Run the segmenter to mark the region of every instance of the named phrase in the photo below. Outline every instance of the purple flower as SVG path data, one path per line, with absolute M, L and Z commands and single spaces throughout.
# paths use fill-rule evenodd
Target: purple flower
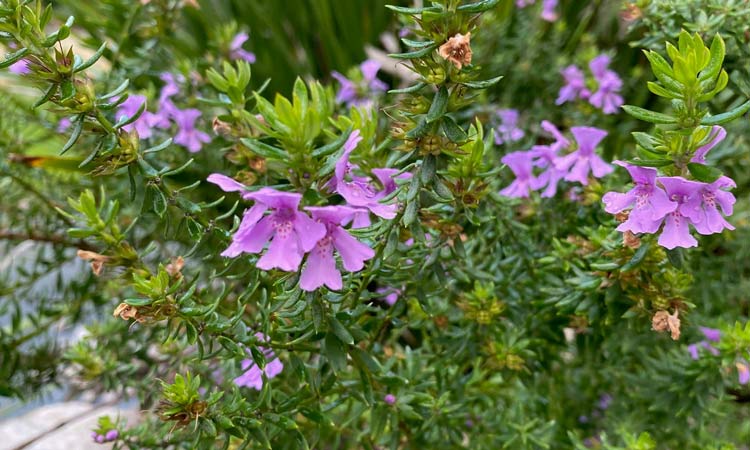
M 119 434 L 118 430 L 113 429 L 108 431 L 105 435 L 105 441 L 109 442 L 112 441 L 116 440 L 119 436 Z
M 508 166 L 514 174 L 516 178 L 511 184 L 499 192 L 503 196 L 514 198 L 528 197 L 530 189 L 536 189 L 538 182 L 533 175 L 533 157 L 535 156 L 532 152 L 524 151 L 517 151 L 505 155 L 500 161 Z
M 71 120 L 66 117 L 61 119 L 58 123 L 57 128 L 57 132 L 60 133 L 64 133 L 72 124 Z
M 701 206 L 698 206 L 699 218 L 695 225 L 696 230 L 701 234 L 705 235 L 722 232 L 725 229 L 734 230 L 735 228 L 729 223 L 724 218 L 718 210 L 717 203 L 720 207 L 725 216 L 731 216 L 733 212 L 733 206 L 736 200 L 733 194 L 724 190 L 724 188 L 732 188 L 737 187 L 735 183 L 730 177 L 723 176 L 712 183 L 703 183 L 701 188 L 698 194 L 701 201 Z
M 676 202 L 670 200 L 665 191 L 656 185 L 657 170 L 652 168 L 635 166 L 621 161 L 617 161 L 613 163 L 627 169 L 633 179 L 634 187 L 626 193 L 609 192 L 604 195 L 602 200 L 605 204 L 605 211 L 611 214 L 616 214 L 632 207 L 627 220 L 617 227 L 618 232 L 630 231 L 634 233 L 655 233 L 658 229 L 666 215 L 674 211 L 678 206 Z
M 605 410 L 609 408 L 614 398 L 610 395 L 606 393 L 602 395 L 597 403 L 598 408 L 602 410 Z
M 712 342 L 719 342 L 721 338 L 721 331 L 717 329 L 706 327 L 699 327 L 706 339 Z
M 698 195 L 705 183 L 686 180 L 681 177 L 660 177 L 656 180 L 663 185 L 670 200 L 678 203 L 678 207 L 666 216 L 665 225 L 658 240 L 659 245 L 669 249 L 677 247 L 697 247 L 697 242 L 689 231 L 689 223 L 695 224 L 701 222 L 700 199 Z
M 154 114 L 144 110 L 137 120 L 123 127 L 128 132 L 135 130 L 141 139 L 146 139 L 152 136 L 152 130 L 155 120 Z M 142 95 L 132 94 L 122 103 L 118 107 L 116 117 L 118 121 L 125 117 L 133 117 L 146 101 L 146 97 Z
M 547 169 L 538 175 L 534 185 L 534 189 L 539 189 L 546 186 L 546 190 L 540 195 L 545 198 L 553 197 L 556 194 L 558 182 L 563 179 L 567 172 L 556 167 L 556 163 L 559 158 L 558 154 L 561 149 L 568 147 L 570 143 L 554 124 L 546 120 L 541 122 L 541 127 L 555 138 L 555 142 L 548 145 L 541 145 L 533 146 L 531 150 L 532 155 L 536 158 L 534 166 Z
M 261 346 L 257 347 L 263 354 L 267 362 L 263 370 L 259 368 L 252 359 L 243 359 L 241 362 L 241 367 L 244 373 L 232 381 L 238 386 L 252 388 L 260 391 L 263 386 L 263 374 L 268 379 L 273 378 L 281 373 L 283 369 L 283 364 L 271 349 L 267 349 Z M 261 341 L 268 341 L 268 337 L 261 333 L 256 333 L 255 336 Z
M 377 74 L 381 66 L 377 61 L 371 60 L 366 60 L 360 66 L 363 80 L 362 82 L 363 86 L 358 89 L 358 85 L 353 81 L 347 78 L 339 72 L 333 71 L 332 76 L 339 82 L 340 87 L 336 97 L 336 102 L 345 104 L 348 106 L 368 106 L 372 105 L 372 98 L 369 96 L 374 93 L 387 91 L 388 87 L 385 83 L 377 78 Z
M 705 158 L 707 153 L 717 145 L 724 140 L 727 134 L 726 130 L 720 126 L 714 126 L 709 134 L 709 142 L 698 148 L 695 152 L 690 162 L 705 164 L 706 162 Z
M 595 152 L 595 148 L 607 134 L 607 131 L 592 127 L 574 127 L 570 129 L 578 145 L 578 150 L 562 157 L 557 161 L 556 166 L 559 170 L 570 171 L 564 178 L 568 181 L 577 181 L 584 185 L 588 185 L 588 177 L 590 170 L 596 178 L 600 178 L 612 172 L 613 168 L 602 160 Z
M 249 38 L 247 33 L 242 32 L 235 35 L 230 44 L 230 59 L 235 60 L 241 59 L 251 64 L 256 62 L 256 55 L 243 49 L 242 46 Z
M 689 345 L 688 345 L 687 349 L 690 355 L 693 360 L 698 360 L 699 358 L 699 353 L 698 344 L 691 344 Z
M 543 1 L 541 17 L 544 21 L 553 22 L 558 19 L 558 15 L 555 10 L 556 10 L 558 4 L 558 0 L 545 0 Z
M 102 434 L 97 434 L 95 438 L 93 439 L 98 443 L 104 443 L 105 441 L 105 436 L 101 435 Z
M 386 394 L 384 397 L 384 402 L 389 405 L 394 405 L 396 402 L 396 397 L 392 394 Z
M 524 131 L 518 128 L 519 111 L 512 109 L 502 109 L 496 112 L 502 123 L 496 128 L 497 132 L 495 136 L 495 141 L 496 145 L 518 141 L 525 135 Z
M 365 60 L 360 66 L 363 78 L 370 90 L 375 91 L 387 91 L 388 85 L 377 78 L 377 74 L 381 68 L 381 64 L 374 60 Z
M 159 109 L 157 113 L 153 115 L 153 126 L 164 129 L 171 127 L 171 119 L 179 116 L 180 111 L 170 98 L 180 92 L 180 88 L 181 76 L 175 76 L 170 73 L 163 73 L 159 78 L 166 84 L 161 88 L 158 104 Z
M 528 6 L 533 5 L 535 2 L 535 0 L 516 0 L 515 3 L 518 8 L 524 8 Z
M 377 216 L 387 219 L 393 219 L 396 215 L 398 204 L 381 204 L 380 200 L 393 192 L 397 187 L 394 178 L 408 178 L 412 174 L 405 173 L 397 176 L 398 170 L 387 168 L 372 169 L 372 172 L 383 186 L 382 190 L 377 191 L 370 178 L 353 175 L 352 170 L 359 167 L 349 163 L 350 155 L 362 139 L 359 130 L 354 130 L 348 138 L 344 145 L 344 152 L 336 164 L 334 175 L 326 185 L 328 189 L 337 193 L 343 197 L 350 206 L 367 209 Z M 369 217 L 359 214 L 355 219 L 355 228 L 369 225 Z
M 607 69 L 611 59 L 606 55 L 599 55 L 590 61 L 589 66 L 591 71 L 598 83 L 598 90 L 589 97 L 589 102 L 594 106 L 601 109 L 606 114 L 612 114 L 617 113 L 624 102 L 622 97 L 618 93 L 622 87 L 622 81 L 615 71 Z
M 587 99 L 590 95 L 590 91 L 586 88 L 586 84 L 583 72 L 576 65 L 570 65 L 563 69 L 561 73 L 565 81 L 565 85 L 560 89 L 555 104 L 560 105 L 566 102 L 574 100 L 578 98 Z
M 25 75 L 31 72 L 28 66 L 28 61 L 24 59 L 20 59 L 8 67 L 9 72 L 20 75 Z
M 738 383 L 744 385 L 750 383 L 750 367 L 744 359 L 743 362 L 736 362 L 736 366 L 738 373 Z
M 195 128 L 195 123 L 201 115 L 201 110 L 191 108 L 190 109 L 180 110 L 175 112 L 172 117 L 178 127 L 177 135 L 174 138 L 174 142 L 185 147 L 192 153 L 200 151 L 204 143 L 212 141 L 209 135 Z
M 305 253 L 313 249 L 319 240 L 327 234 L 326 226 L 310 218 L 298 209 L 302 194 L 281 192 L 274 189 L 265 187 L 255 192 L 247 192 L 245 186 L 226 176 L 219 174 L 213 174 L 208 177 L 208 181 L 217 185 L 226 192 L 241 191 L 244 199 L 254 200 L 256 205 L 246 210 L 237 232 L 233 236 L 232 243 L 221 255 L 234 258 L 242 253 L 260 253 L 270 239 L 268 250 L 257 262 L 257 267 L 266 270 L 277 268 L 286 271 L 297 271 Z M 271 214 L 264 217 L 264 213 L 269 209 L 273 210 Z
M 384 296 L 381 298 L 390 306 L 394 305 L 403 291 L 392 287 L 380 287 L 376 289 L 377 294 L 378 293 Z
M 340 290 L 342 286 L 342 279 L 340 271 L 336 268 L 336 261 L 333 255 L 334 248 L 341 258 L 344 269 L 350 272 L 355 272 L 362 269 L 365 261 L 374 257 L 375 253 L 370 247 L 360 242 L 341 227 L 352 221 L 357 209 L 345 206 L 325 206 L 323 207 L 310 207 L 304 208 L 311 212 L 313 219 L 325 227 L 327 233 L 316 244 L 309 254 L 306 265 L 301 274 L 300 283 L 301 290 L 312 291 L 324 285 L 334 290 Z

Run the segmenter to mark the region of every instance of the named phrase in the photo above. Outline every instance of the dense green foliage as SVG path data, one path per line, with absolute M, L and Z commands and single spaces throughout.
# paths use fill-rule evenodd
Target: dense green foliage
M 9 55 L 1 68 L 25 58 L 30 74 L 0 74 L 3 109 L 0 127 L 0 397 L 30 400 L 56 388 L 114 393 L 146 410 L 139 425 L 103 421 L 98 433 L 117 428 L 116 448 L 357 448 L 742 449 L 750 440 L 750 384 L 741 381 L 750 359 L 750 124 L 746 113 L 750 91 L 750 5 L 740 0 L 560 1 L 554 22 L 540 19 L 541 3 L 521 8 L 509 0 L 442 0 L 415 7 L 409 2 L 333 0 L 55 1 L 0 0 L 0 42 Z M 538 124 L 546 119 L 565 131 L 576 126 L 598 127 L 609 132 L 597 151 L 608 162 L 618 159 L 660 165 L 665 173 L 711 183 L 722 173 L 736 181 L 733 231 L 698 237 L 699 247 L 666 250 L 651 233 L 624 240 L 616 217 L 605 212 L 601 197 L 608 191 L 626 192 L 631 182 L 620 169 L 585 186 L 565 182 L 555 197 L 510 198 L 498 193 L 515 179 L 501 157 L 551 140 Z M 242 229 L 243 211 L 255 203 L 246 194 L 267 187 L 301 195 L 302 206 L 339 206 L 350 199 L 327 188 L 355 132 L 363 138 L 349 158 L 359 176 L 387 166 L 401 175 L 379 200 L 396 206 L 393 218 L 370 215 L 371 225 L 346 231 L 374 250 L 361 270 L 343 272 L 343 289 L 302 289 L 298 270 L 259 269 L 259 255 L 220 256 Z M 608 115 L 584 100 L 556 104 L 566 66 L 584 67 L 603 52 L 611 57 L 628 111 Z M 209 134 L 196 153 L 179 140 L 183 125 L 171 121 L 140 136 L 131 127 L 166 105 L 203 112 L 195 127 Z M 366 58 L 365 46 L 386 47 L 391 54 L 379 75 L 393 91 L 368 90 L 366 73 L 356 66 Z M 689 165 L 678 152 L 698 146 L 716 123 L 726 128 L 727 138 L 709 154 L 709 165 Z M 523 137 L 497 145 L 498 109 L 518 109 Z M 472 57 L 464 65 L 440 56 L 442 46 L 456 35 L 470 33 Z M 233 382 L 250 366 L 269 368 L 278 358 L 284 370 L 263 376 L 259 390 Z M 359 104 L 341 104 L 341 85 L 330 72 L 342 72 L 356 83 Z M 680 314 L 676 333 L 657 332 L 654 317 L 665 312 Z M 248 186 L 225 193 L 205 179 L 218 172 Z M 258 59 L 252 63 L 235 56 L 234 37 L 248 31 L 246 46 Z M 149 99 L 131 115 L 119 113 L 130 94 Z M 700 327 L 719 328 L 722 337 L 710 345 Z M 670 57 L 667 69 L 653 61 Z M 682 70 L 675 55 L 690 60 Z M 413 68 L 410 78 L 397 69 Z

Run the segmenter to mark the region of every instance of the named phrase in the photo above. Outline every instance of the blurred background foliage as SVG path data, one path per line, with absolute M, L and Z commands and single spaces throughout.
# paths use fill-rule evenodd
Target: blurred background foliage
M 645 265 L 637 274 L 665 271 L 694 309 L 683 320 L 683 339 L 678 343 L 653 332 L 643 309 L 626 316 L 634 304 L 651 306 L 650 291 L 634 292 L 618 285 L 601 285 L 611 275 L 591 265 L 633 256 L 612 247 L 619 242 L 614 221 L 597 207 L 599 195 L 626 182 L 622 173 L 582 191 L 583 203 L 537 198 L 521 204 L 492 197 L 503 213 L 465 231 L 480 237 L 467 245 L 464 261 L 441 257 L 442 264 L 466 275 L 446 281 L 440 271 L 425 273 L 425 298 L 416 301 L 414 291 L 387 314 L 395 321 L 382 329 L 389 345 L 376 348 L 395 375 L 377 379 L 404 402 L 392 440 L 398 444 L 399 427 L 413 434 L 412 448 L 455 448 L 469 433 L 478 448 L 585 448 L 626 449 L 684 448 L 739 449 L 750 441 L 749 390 L 737 387 L 730 359 L 712 358 L 690 359 L 685 345 L 702 339 L 698 325 L 725 329 L 731 343 L 746 343 L 750 330 L 732 330 L 735 322 L 747 323 L 750 308 L 750 124 L 746 117 L 728 126 L 728 139 L 711 155 L 738 184 L 734 232 L 703 238 L 680 268 Z M 90 332 L 100 347 L 95 358 L 86 343 L 69 349 L 65 360 L 83 366 L 78 376 L 124 394 L 120 379 L 150 380 L 170 377 L 175 370 L 147 351 L 147 344 L 164 337 L 151 327 L 131 335 L 122 322 L 111 320 L 112 298 L 103 298 L 119 286 L 102 286 L 81 264 L 65 269 L 82 275 L 73 277 L 57 273 L 59 260 L 74 260 L 75 243 L 59 232 L 71 225 L 53 210 L 84 189 L 104 184 L 108 190 L 126 192 L 124 177 L 93 181 L 76 168 L 81 157 L 53 157 L 66 140 L 57 130 L 56 112 L 31 110 L 28 91 L 9 91 L 2 80 L 5 108 L 0 117 L 0 230 L 17 233 L 1 235 L 0 254 L 23 253 L 32 262 L 11 279 L 0 270 L 0 315 L 8 320 L 0 335 L 0 396 L 33 397 L 41 388 L 61 382 L 62 331 L 79 322 L 95 323 Z M 731 87 L 711 105 L 717 111 L 726 110 L 750 92 L 750 4 L 742 0 L 560 0 L 558 22 L 540 21 L 538 6 L 518 9 L 511 0 L 503 0 L 482 22 L 472 41 L 475 57 L 488 78 L 501 74 L 506 77 L 462 114 L 467 124 L 477 115 L 489 127 L 496 125 L 498 108 L 518 108 L 527 137 L 511 146 L 496 148 L 496 156 L 540 142 L 539 122 L 545 118 L 563 127 L 590 125 L 610 131 L 602 149 L 607 160 L 632 156 L 635 147 L 630 133 L 648 126 L 623 114 L 603 115 L 584 102 L 554 106 L 561 80 L 559 70 L 572 63 L 584 68 L 593 57 L 604 52 L 613 57 L 612 67 L 624 80 L 625 102 L 659 111 L 670 106 L 644 88 L 651 76 L 642 48 L 660 50 L 684 28 L 709 38 L 718 31 L 726 39 Z M 251 87 L 255 90 L 270 79 L 263 96 L 289 95 L 297 75 L 331 82 L 330 71 L 345 72 L 365 59 L 365 45 L 382 47 L 381 33 L 395 37 L 402 25 L 380 0 L 197 0 L 201 8 L 177 8 L 177 0 L 151 0 L 164 14 L 144 14 L 142 2 L 130 0 L 55 0 L 57 19 L 73 14 L 80 31 L 73 34 L 91 49 L 109 41 L 106 59 L 112 68 L 103 82 L 110 90 L 129 77 L 134 89 L 155 94 L 161 85 L 157 75 L 175 68 L 191 80 L 226 58 L 230 40 L 239 30 L 250 33 L 246 48 L 257 55 Z M 395 287 L 408 280 L 404 261 L 433 255 L 425 246 L 416 246 L 387 264 L 387 284 Z M 141 217 L 142 228 L 132 243 L 141 248 L 167 234 L 152 214 Z M 183 229 L 170 235 L 151 258 L 155 264 L 191 242 Z M 219 142 L 196 156 L 202 172 L 222 169 L 225 163 L 210 152 L 227 150 L 227 142 Z M 316 436 L 355 441 L 358 437 L 326 424 Z M 361 409 L 347 407 L 341 422 L 365 427 Z M 446 393 L 457 406 L 446 415 L 430 414 L 442 407 L 436 400 Z M 43 247 L 17 250 L 24 237 L 46 236 Z M 199 88 L 184 95 L 195 107 L 208 105 Z M 187 157 L 177 152 L 164 156 L 164 164 L 181 164 Z M 300 385 L 293 374 L 283 387 L 291 396 Z M 140 393 L 143 404 L 155 403 L 158 392 Z M 167 344 L 160 351 L 177 360 L 180 352 Z M 183 185 L 193 181 L 192 168 L 175 181 Z M 10 155 L 42 155 L 42 160 L 13 159 Z M 348 386 L 359 386 L 359 374 L 349 373 Z M 137 207 L 123 207 L 128 218 L 138 217 Z M 401 83 L 394 75 L 380 75 L 394 86 Z M 389 420 L 396 415 L 383 409 L 377 413 Z M 204 381 L 217 368 L 203 368 Z M 566 327 L 575 333 L 566 339 L 562 332 Z M 493 186 L 508 185 L 506 176 Z M 124 368 L 117 360 L 132 361 Z

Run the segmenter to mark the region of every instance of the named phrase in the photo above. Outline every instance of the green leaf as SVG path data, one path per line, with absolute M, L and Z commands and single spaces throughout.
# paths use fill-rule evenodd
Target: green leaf
M 650 160 L 642 159 L 632 159 L 628 161 L 629 164 L 642 167 L 662 167 L 667 166 L 673 164 L 673 161 L 668 159 L 648 159 Z
M 428 112 L 425 117 L 426 123 L 431 123 L 443 117 L 447 109 L 449 96 L 448 90 L 445 86 L 441 86 L 434 98 Z
M 412 14 L 410 15 L 420 14 L 426 11 L 440 12 L 442 8 L 438 6 L 422 7 L 403 7 L 392 5 L 386 5 L 386 8 L 398 13 L 405 14 Z
M 478 2 L 464 5 L 458 7 L 457 10 L 458 11 L 466 13 L 480 13 L 488 10 L 492 8 L 498 4 L 500 0 L 483 0 Z
M 702 81 L 713 79 L 718 75 L 722 67 L 726 49 L 725 48 L 725 44 L 721 36 L 717 33 L 713 38 L 710 49 L 710 59 L 707 66 L 701 71 L 699 78 Z
M 496 84 L 505 77 L 503 76 L 499 76 L 488 80 L 480 81 L 472 81 L 462 82 L 460 83 L 470 88 L 477 89 L 485 89 L 490 87 Z
M 388 56 L 396 59 L 406 59 L 419 58 L 427 55 L 431 53 L 437 47 L 436 43 L 425 48 L 410 52 L 393 54 L 389 54 Z
M 715 181 L 723 175 L 722 171 L 714 167 L 692 162 L 687 164 L 688 169 L 693 177 L 697 180 L 703 182 L 707 183 L 711 183 Z
M 354 339 L 350 332 L 345 328 L 343 324 L 334 317 L 332 315 L 329 319 L 329 323 L 333 332 L 338 338 L 342 342 L 349 345 L 354 345 Z
M 750 108 L 750 99 L 748 101 L 730 111 L 720 114 L 713 116 L 704 117 L 701 121 L 701 124 L 709 126 L 717 125 L 721 125 L 732 121 L 738 118 L 746 113 Z
M 658 84 L 653 82 L 648 81 L 647 84 L 648 89 L 653 93 L 659 96 L 667 98 L 674 99 L 681 98 L 682 94 L 678 92 L 674 92 L 665 88 Z
M 332 142 L 316 149 L 312 152 L 312 156 L 318 158 L 330 155 L 340 149 L 349 137 L 352 131 L 352 127 L 350 127 L 336 139 Z
M 642 132 L 633 132 L 632 135 L 635 139 L 641 146 L 650 151 L 656 151 L 656 146 L 660 143 L 657 139 L 646 133 Z
M 4 69 L 10 66 L 18 61 L 29 53 L 29 50 L 26 48 L 21 48 L 13 53 L 9 54 L 4 60 L 0 62 L 0 69 Z
M 432 181 L 434 177 L 436 172 L 437 159 L 434 155 L 430 154 L 426 155 L 424 159 L 420 169 L 420 173 L 421 183 L 424 185 L 428 185 Z
M 414 48 L 423 48 L 428 47 L 432 45 L 436 45 L 434 41 L 416 41 L 404 38 L 400 39 L 406 46 Z
M 345 349 L 340 340 L 333 334 L 327 334 L 324 341 L 324 353 L 334 370 L 339 371 L 344 370 L 347 365 L 347 357 Z
M 284 150 L 278 148 L 264 143 L 259 140 L 250 138 L 241 138 L 240 141 L 258 155 L 266 158 L 284 161 L 288 160 L 289 156 Z
M 451 116 L 445 115 L 442 119 L 442 123 L 441 123 L 443 131 L 448 139 L 452 142 L 460 144 L 464 143 L 468 140 L 468 136 L 462 127 L 458 125 L 456 121 Z
M 631 260 L 625 264 L 619 269 L 623 272 L 626 272 L 638 266 L 643 260 L 647 254 L 650 247 L 650 243 L 644 243 L 635 253 Z
M 677 118 L 664 114 L 644 109 L 636 106 L 629 105 L 625 105 L 621 107 L 629 114 L 637 119 L 656 124 L 674 124 L 678 122 Z
M 101 57 L 106 49 L 106 43 L 102 43 L 102 44 L 99 48 L 90 58 L 83 62 L 79 64 L 74 65 L 73 72 L 76 73 L 84 70 L 90 67 L 98 61 Z
M 72 133 L 69 139 L 66 143 L 61 150 L 60 154 L 64 154 L 76 143 L 80 136 L 82 131 L 85 115 L 81 114 L 74 120 Z
M 421 82 L 409 87 L 401 89 L 397 89 L 389 90 L 388 93 L 391 94 L 399 94 L 412 93 L 416 92 L 420 90 L 426 86 L 426 83 L 422 82 Z

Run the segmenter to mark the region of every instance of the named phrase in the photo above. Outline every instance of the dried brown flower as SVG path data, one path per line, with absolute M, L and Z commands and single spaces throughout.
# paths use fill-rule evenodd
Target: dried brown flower
M 680 336 L 680 321 L 678 317 L 679 311 L 675 310 L 674 314 L 670 314 L 664 310 L 660 310 L 655 313 L 652 319 L 652 330 L 659 332 L 670 331 L 672 340 L 678 340 Z
M 82 259 L 87 261 L 91 261 L 92 272 L 97 276 L 101 274 L 103 267 L 110 259 L 108 256 L 102 255 L 95 252 L 84 250 L 79 249 L 77 252 L 78 257 Z
M 472 57 L 472 51 L 470 44 L 471 33 L 467 31 L 466 36 L 458 33 L 439 47 L 439 53 L 441 57 L 453 63 L 456 68 L 460 70 L 463 66 L 471 63 Z
M 125 303 L 120 303 L 116 308 L 113 313 L 113 317 L 119 317 L 124 320 L 134 319 L 139 320 L 138 315 L 137 308 L 134 307 Z
M 182 277 L 181 270 L 184 266 L 185 262 L 183 256 L 179 256 L 173 259 L 165 268 L 166 272 L 172 277 L 178 279 Z

